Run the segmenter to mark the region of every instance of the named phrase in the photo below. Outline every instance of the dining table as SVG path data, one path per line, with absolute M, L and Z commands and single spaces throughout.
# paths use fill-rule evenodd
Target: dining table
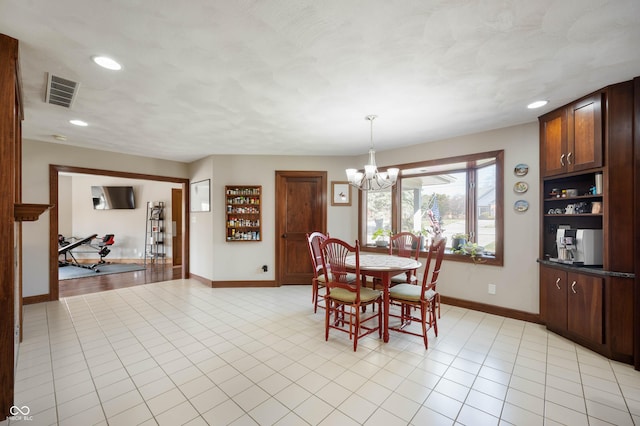
M 359 260 L 360 274 L 379 279 L 383 286 L 383 341 L 388 343 L 389 337 L 389 310 L 390 306 L 389 291 L 392 276 L 412 270 L 418 269 L 422 266 L 421 262 L 414 259 L 395 255 L 385 254 L 359 254 Z M 355 255 L 348 255 L 345 263 L 348 269 L 355 271 L 356 266 Z

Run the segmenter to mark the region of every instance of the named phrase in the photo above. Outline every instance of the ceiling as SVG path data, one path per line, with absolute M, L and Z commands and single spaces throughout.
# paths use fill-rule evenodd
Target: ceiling
M 378 114 L 372 130 L 376 150 L 380 151 L 534 121 L 540 115 L 601 87 L 640 75 L 640 1 L 634 0 L 239 0 L 141 1 L 137 0 L 1 0 L 0 5 L 0 33 L 19 39 L 25 113 L 23 138 L 186 162 L 216 154 L 321 155 L 364 155 L 370 144 L 370 129 L 366 114 Z M 81 83 L 71 109 L 44 103 L 47 72 Z M 108 55 L 124 65 L 121 71 L 104 70 L 91 61 L 93 55 Z M 550 102 L 539 110 L 528 110 L 525 105 L 541 98 Z M 88 127 L 73 127 L 68 121 L 75 118 L 89 122 Z M 64 136 L 66 141 L 55 140 L 54 135 Z

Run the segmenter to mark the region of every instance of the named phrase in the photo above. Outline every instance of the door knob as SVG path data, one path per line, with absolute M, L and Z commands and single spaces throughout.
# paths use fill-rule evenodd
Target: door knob
M 285 232 L 283 235 L 282 233 L 282 238 L 287 238 L 287 234 Z

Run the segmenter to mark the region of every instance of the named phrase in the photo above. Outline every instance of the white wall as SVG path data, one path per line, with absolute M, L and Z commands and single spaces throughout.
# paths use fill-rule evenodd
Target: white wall
M 355 159 L 342 157 L 261 156 L 213 156 L 190 164 L 190 173 L 193 181 L 211 178 L 211 212 L 191 213 L 190 273 L 215 281 L 255 281 L 275 279 L 275 174 L 277 170 L 300 171 L 327 171 L 327 190 L 330 197 L 331 181 L 344 181 L 346 178 L 344 169 L 354 164 Z M 225 185 L 262 185 L 262 241 L 241 243 L 226 242 L 225 234 L 225 202 L 224 191 Z M 357 231 L 357 202 L 354 208 L 331 206 L 328 199 L 327 226 L 332 236 L 349 240 L 355 240 Z M 267 264 L 268 272 L 263 272 L 261 266 Z
M 58 186 L 59 190 L 58 197 L 58 233 L 65 236 L 69 236 L 73 235 L 73 215 L 72 192 L 72 177 L 68 176 L 60 175 L 58 179 Z
M 140 157 L 42 142 L 23 140 L 23 168 L 22 175 L 23 191 L 22 198 L 24 203 L 38 203 L 49 204 L 49 164 L 139 173 L 152 175 L 188 178 L 188 166 L 184 163 Z M 49 293 L 49 258 L 48 245 L 50 212 L 44 212 L 37 221 L 24 223 L 23 231 L 23 296 L 27 297 Z
M 190 245 L 189 252 L 190 259 L 189 272 L 198 276 L 209 278 L 213 277 L 214 273 L 213 251 L 212 240 L 214 238 L 213 228 L 214 230 L 213 218 L 215 214 L 220 212 L 221 207 L 214 196 L 210 200 L 211 210 L 208 212 L 190 212 Z M 190 178 L 191 182 L 198 182 L 206 179 L 210 179 L 210 191 L 219 183 L 211 179 L 213 175 L 213 160 L 209 157 L 190 164 L 189 169 Z

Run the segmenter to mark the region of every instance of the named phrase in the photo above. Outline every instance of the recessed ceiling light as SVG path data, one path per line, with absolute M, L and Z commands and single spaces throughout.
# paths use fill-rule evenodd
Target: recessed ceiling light
M 70 120 L 69 122 L 74 125 L 84 127 L 88 126 L 88 123 L 84 121 L 76 119 L 72 119 L 74 120 Z
M 548 101 L 544 100 L 540 100 L 530 103 L 531 104 L 527 105 L 527 108 L 532 109 L 540 108 L 548 103 Z
M 104 68 L 111 70 L 121 70 L 122 66 L 117 62 L 111 58 L 104 56 L 94 56 L 92 58 L 95 63 Z

